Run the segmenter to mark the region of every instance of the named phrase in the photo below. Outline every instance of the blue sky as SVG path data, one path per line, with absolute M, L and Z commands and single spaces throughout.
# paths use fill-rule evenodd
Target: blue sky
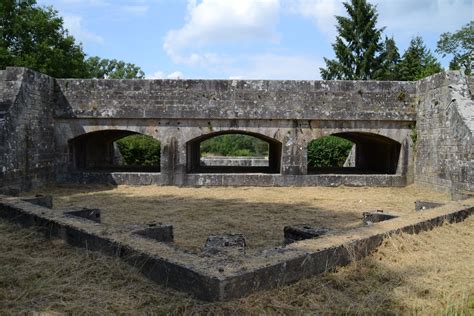
M 319 67 L 324 66 L 323 57 L 333 58 L 332 44 L 336 35 L 334 15 L 345 15 L 342 1 L 332 0 L 90 0 L 37 0 L 40 5 L 54 7 L 64 19 L 66 27 L 83 45 L 85 51 L 88 55 L 119 59 L 139 65 L 149 78 L 222 79 L 236 78 L 241 79 L 300 79 L 305 80 L 320 79 Z M 427 46 L 433 53 L 441 33 L 456 31 L 474 18 L 473 0 L 368 0 L 377 6 L 379 17 L 378 27 L 386 26 L 385 35 L 394 37 L 402 54 L 411 38 L 418 35 L 422 36 Z M 446 68 L 449 61 L 435 54 Z

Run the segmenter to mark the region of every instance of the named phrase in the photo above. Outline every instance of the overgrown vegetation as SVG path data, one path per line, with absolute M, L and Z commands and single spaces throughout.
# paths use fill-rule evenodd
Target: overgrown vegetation
M 344 163 L 348 156 L 352 148 L 353 143 L 349 141 L 339 137 L 333 136 L 327 136 L 319 139 L 314 140 L 309 143 L 308 148 L 308 167 L 343 167 Z
M 253 156 L 257 157 L 268 156 L 268 143 L 258 138 L 252 136 L 240 134 L 225 134 L 208 139 L 202 142 L 200 147 L 201 155 L 206 156 L 212 155 L 227 156 Z
M 160 166 L 160 157 L 161 145 L 159 141 L 150 136 L 144 135 L 131 135 L 121 139 L 116 142 L 126 165 L 133 166 Z

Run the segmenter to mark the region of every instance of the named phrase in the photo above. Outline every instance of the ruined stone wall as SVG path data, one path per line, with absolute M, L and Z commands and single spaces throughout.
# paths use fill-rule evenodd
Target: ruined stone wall
M 54 101 L 54 79 L 45 75 L 23 68 L 8 68 L 0 73 L 0 94 L 1 100 L 0 135 L 0 187 L 5 191 L 12 190 L 28 190 L 33 187 L 43 185 L 54 181 L 54 121 L 53 117 Z
M 469 93 L 468 79 L 459 72 L 445 72 L 422 80 L 417 83 L 418 102 L 417 111 L 415 181 L 417 183 L 430 186 L 438 190 L 450 192 L 455 199 L 474 195 L 474 103 L 472 99 L 472 89 Z
M 452 191 L 454 197 L 472 194 L 474 181 L 473 148 L 473 102 L 468 88 L 474 81 L 458 72 L 449 72 L 436 75 L 418 82 L 336 81 L 256 81 L 234 80 L 90 80 L 56 79 L 22 68 L 8 68 L 0 72 L 0 187 L 17 187 L 24 190 L 58 180 L 67 181 L 70 174 L 71 139 L 94 131 L 115 130 L 129 131 L 153 136 L 161 141 L 161 173 L 153 175 L 128 174 L 112 175 L 124 183 L 131 177 L 136 184 L 189 185 L 404 185 L 413 181 L 444 191 Z M 361 133 L 389 138 L 401 144 L 400 156 L 396 174 L 369 175 L 355 175 L 339 178 L 307 174 L 307 146 L 311 140 L 335 133 Z M 281 167 L 278 174 L 233 175 L 229 174 L 205 175 L 187 172 L 188 143 L 198 138 L 229 131 L 255 134 L 281 143 Z M 416 120 L 416 166 L 413 167 L 413 151 L 415 147 L 412 140 Z

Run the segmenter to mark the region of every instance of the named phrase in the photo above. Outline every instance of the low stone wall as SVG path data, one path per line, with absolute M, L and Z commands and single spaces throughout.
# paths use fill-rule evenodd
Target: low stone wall
M 86 217 L 73 216 L 69 210 L 54 210 L 29 203 L 17 198 L 0 196 L 0 217 L 16 222 L 24 226 L 38 226 L 49 236 L 61 238 L 72 245 L 119 257 L 126 262 L 138 268 L 145 276 L 162 285 L 190 293 L 200 299 L 210 301 L 220 301 L 243 297 L 255 292 L 281 286 L 328 271 L 365 257 L 380 245 L 385 237 L 402 232 L 413 234 L 439 226 L 446 222 L 459 222 L 474 213 L 474 205 L 467 206 L 456 201 L 441 207 L 419 211 L 413 210 L 413 214 L 341 232 L 327 233 L 315 239 L 308 239 L 297 241 L 286 246 L 269 249 L 253 254 L 238 252 L 231 255 L 203 253 L 199 255 L 182 251 L 173 245 L 171 236 L 163 242 L 138 234 L 136 225 L 104 228 L 100 222 L 100 217 L 93 216 L 91 220 Z M 88 210 L 95 214 L 99 214 L 99 210 Z M 171 226 L 163 225 L 171 230 Z
M 232 157 L 217 156 L 213 157 L 202 157 L 200 161 L 201 161 L 201 165 L 206 166 L 216 166 L 237 167 L 264 167 L 269 166 L 269 162 L 268 158 L 262 157 Z

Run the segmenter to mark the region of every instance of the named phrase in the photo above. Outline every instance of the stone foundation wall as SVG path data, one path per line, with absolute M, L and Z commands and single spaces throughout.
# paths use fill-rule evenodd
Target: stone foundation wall
M 8 68 L 0 73 L 0 96 L 1 100 L 0 135 L 0 187 L 4 190 L 28 190 L 34 187 L 44 185 L 55 180 L 54 156 L 54 121 L 53 117 L 54 105 L 54 79 L 45 75 L 23 68 Z
M 415 183 L 429 186 L 438 190 L 450 192 L 454 199 L 472 196 L 474 195 L 474 104 L 468 83 L 473 78 L 467 78 L 459 72 L 445 72 L 422 80 L 417 83 L 418 100 L 417 111 L 415 167 Z

